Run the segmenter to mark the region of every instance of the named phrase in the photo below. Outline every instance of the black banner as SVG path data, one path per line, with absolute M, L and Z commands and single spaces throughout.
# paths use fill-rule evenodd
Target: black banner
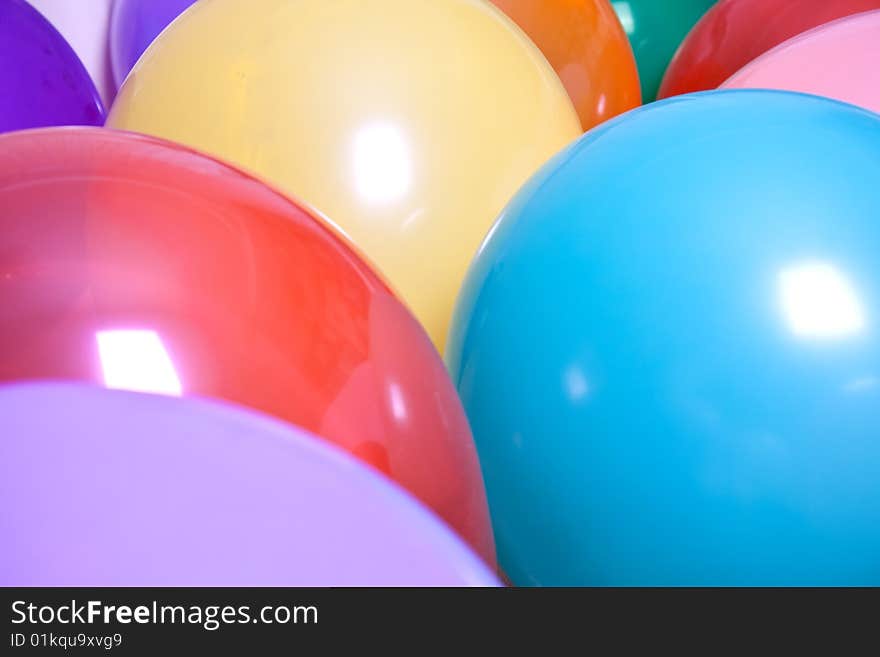
M 317 649 L 322 650 L 408 648 L 417 655 L 442 645 L 465 650 L 475 636 L 513 647 L 526 638 L 548 646 L 597 649 L 611 641 L 616 649 L 643 646 L 644 641 L 670 643 L 691 641 L 713 630 L 714 641 L 760 640 L 785 628 L 802 638 L 819 627 L 828 627 L 835 615 L 854 627 L 875 628 L 878 610 L 878 590 L 736 589 L 481 589 L 157 589 L 83 588 L 79 589 L 2 589 L 4 628 L 0 652 L 7 655 L 84 653 L 139 654 L 206 652 L 215 650 L 235 654 L 261 654 Z

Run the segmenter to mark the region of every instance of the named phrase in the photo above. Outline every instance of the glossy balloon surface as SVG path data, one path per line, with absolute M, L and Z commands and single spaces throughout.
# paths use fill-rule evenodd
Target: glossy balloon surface
M 115 95 L 116 86 L 111 75 L 108 43 L 110 15 L 114 0 L 28 0 L 28 2 L 47 18 L 69 43 L 84 65 L 96 87 L 105 106 L 109 106 Z
M 449 342 L 448 361 L 471 422 L 486 481 L 501 566 L 517 585 L 759 585 L 880 584 L 880 220 L 880 117 L 859 108 L 812 96 L 770 91 L 717 91 L 673 99 L 638 109 L 587 134 L 528 183 L 503 214 L 472 267 L 459 300 Z
M 493 551 L 482 480 L 467 422 L 440 358 L 415 320 L 349 247 L 312 214 L 244 174 L 179 146 L 121 132 L 96 129 L 58 129 L 15 133 L 0 137 L 0 382 L 40 378 L 87 380 L 109 387 L 177 395 L 215 397 L 248 406 L 299 425 L 343 447 L 396 480 L 444 517 L 490 561 Z
M 612 0 L 612 4 L 631 42 L 637 63 L 640 77 L 642 100 L 647 103 L 655 100 L 664 73 L 677 48 L 693 26 L 713 4 L 716 0 Z
M 405 492 L 340 451 L 297 428 L 225 405 L 63 384 L 34 384 L 0 387 L 0 415 L 3 419 L 3 439 L 0 444 L 4 475 L 0 480 L 0 532 L 9 539 L 0 546 L 0 586 L 495 586 L 498 581 L 449 529 Z
M 3 0 L 0 4 L 0 133 L 36 127 L 63 125 L 102 125 L 104 118 L 104 110 L 98 93 L 87 71 L 70 46 L 53 26 L 37 11 L 23 0 Z
M 801 33 L 836 19 L 857 13 L 880 8 L 880 0 L 720 0 L 693 29 L 681 46 L 664 77 L 659 96 L 663 97 L 716 88 L 747 64 L 772 48 Z
M 578 118 L 561 82 L 538 49 L 500 10 L 485 2 L 473 0 L 312 0 L 247 2 L 214 0 L 193 5 L 153 42 L 127 80 L 110 114 L 109 125 L 173 139 L 243 166 L 328 215 L 385 274 L 441 349 L 454 301 L 468 263 L 499 212 L 522 183 L 551 156 L 581 133 Z
M 832 98 L 857 105 L 880 113 L 880 20 L 880 11 L 872 11 L 844 18 L 811 30 L 786 42 L 753 61 L 724 84 L 723 88 L 769 88 L 803 92 Z
M 117 87 L 121 86 L 125 78 L 139 58 L 160 32 L 196 0 L 114 0 L 113 11 L 109 37 L 113 77 Z
M 639 105 L 641 100 L 638 72 L 629 42 L 614 11 L 607 0 L 491 0 L 521 27 L 540 49 L 561 79 L 578 112 L 583 129 L 587 130 L 604 121 Z

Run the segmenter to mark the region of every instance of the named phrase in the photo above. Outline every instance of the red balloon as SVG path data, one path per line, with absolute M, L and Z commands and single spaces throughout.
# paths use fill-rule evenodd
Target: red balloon
M 792 37 L 830 21 L 859 12 L 880 8 L 880 0 L 720 0 L 695 26 L 682 44 L 664 76 L 658 97 L 662 98 L 697 91 L 717 88 L 741 68 L 759 56 Z
M 423 330 L 373 271 L 315 215 L 241 172 L 185 148 L 146 137 L 100 129 L 39 129 L 0 136 L 0 380 L 69 379 L 90 381 L 111 388 L 219 398 L 263 411 L 323 436 L 388 474 L 447 520 L 494 566 L 494 548 L 481 472 L 465 415 L 443 364 Z

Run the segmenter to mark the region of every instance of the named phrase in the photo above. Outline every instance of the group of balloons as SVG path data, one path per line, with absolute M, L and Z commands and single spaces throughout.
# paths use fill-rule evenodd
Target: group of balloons
M 125 0 L 0 0 L 0 383 L 0 530 L 8 537 L 0 564 L 0 585 L 498 585 L 503 578 L 517 585 L 880 584 L 880 173 L 880 0 Z

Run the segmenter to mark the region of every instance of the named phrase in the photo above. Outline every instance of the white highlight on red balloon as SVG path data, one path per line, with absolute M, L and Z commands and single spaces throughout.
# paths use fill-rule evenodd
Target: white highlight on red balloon
M 106 387 L 114 389 L 179 396 L 182 394 L 182 385 L 168 353 L 158 334 L 152 330 L 126 330 L 100 330 L 96 335 L 100 360 Z
M 390 403 L 393 416 L 399 423 L 407 419 L 407 409 L 402 389 L 397 384 L 391 383 L 388 390 Z

